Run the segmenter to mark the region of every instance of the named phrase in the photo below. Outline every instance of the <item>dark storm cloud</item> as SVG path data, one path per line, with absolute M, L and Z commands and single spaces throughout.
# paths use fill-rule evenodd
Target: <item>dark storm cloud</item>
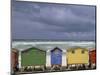
M 75 40 L 95 40 L 95 7 L 93 6 L 88 6 L 70 5 L 63 5 L 53 4 L 37 3 L 19 2 L 13 2 L 12 6 L 12 33 L 13 39 L 56 39 Z

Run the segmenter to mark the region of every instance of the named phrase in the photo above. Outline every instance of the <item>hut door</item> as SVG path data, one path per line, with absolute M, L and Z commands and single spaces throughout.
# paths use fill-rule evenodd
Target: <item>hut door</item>
M 62 54 L 61 50 L 57 49 L 51 52 L 51 64 L 54 65 L 58 65 L 56 64 L 60 65 L 62 62 Z

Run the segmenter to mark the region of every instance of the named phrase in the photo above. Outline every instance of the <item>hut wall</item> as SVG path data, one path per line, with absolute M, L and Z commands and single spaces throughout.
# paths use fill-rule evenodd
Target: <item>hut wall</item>
M 21 65 L 24 66 L 32 66 L 41 65 L 45 65 L 46 63 L 46 52 L 41 50 L 38 50 L 34 48 L 32 48 L 28 50 L 21 53 Z
M 89 57 L 90 63 L 95 64 L 96 62 L 96 50 L 91 51 L 89 53 Z
M 82 49 L 78 49 L 80 48 L 76 49 L 75 50 L 74 49 L 75 53 L 72 53 L 72 51 L 68 51 L 67 55 L 65 56 L 67 56 L 67 60 L 68 64 L 88 64 L 89 62 L 89 56 L 88 51 L 84 51 L 84 54 L 82 54 Z
M 12 68 L 15 68 L 17 66 L 18 62 L 18 52 L 14 51 L 12 51 L 11 54 L 11 64 Z
M 58 49 L 55 49 L 51 51 L 51 64 L 54 65 L 61 65 L 62 63 L 62 51 Z

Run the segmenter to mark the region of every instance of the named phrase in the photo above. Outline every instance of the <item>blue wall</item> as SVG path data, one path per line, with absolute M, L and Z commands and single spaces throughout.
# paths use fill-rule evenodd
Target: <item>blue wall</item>
M 58 64 L 62 64 L 62 51 L 59 49 L 57 48 L 51 51 L 51 64 L 53 65 Z

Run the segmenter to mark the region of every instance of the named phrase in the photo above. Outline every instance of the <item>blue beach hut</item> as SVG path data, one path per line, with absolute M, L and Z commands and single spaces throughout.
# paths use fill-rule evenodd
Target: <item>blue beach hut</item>
M 61 65 L 62 63 L 62 50 L 59 48 L 57 47 L 52 50 L 51 51 L 51 65 Z

